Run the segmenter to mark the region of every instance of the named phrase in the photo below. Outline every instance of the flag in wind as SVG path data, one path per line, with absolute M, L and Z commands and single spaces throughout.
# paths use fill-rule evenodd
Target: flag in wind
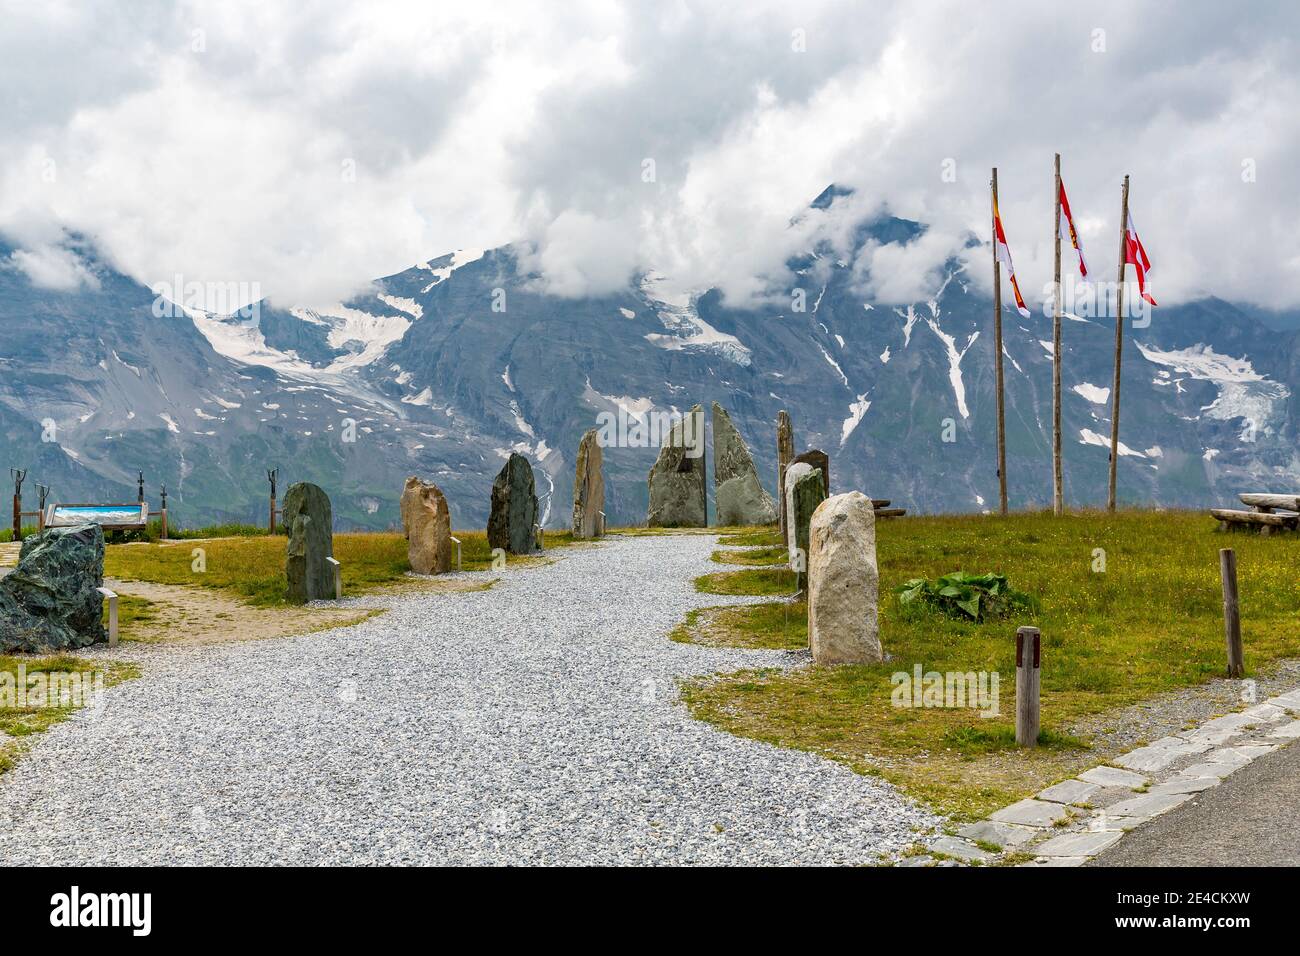
M 1018 313 L 1023 317 L 1029 318 L 1031 314 L 1027 308 L 1021 295 L 1015 275 L 1011 257 L 999 211 L 995 202 L 994 209 L 995 241 L 996 248 L 995 252 L 997 260 L 1004 264 L 1013 290 Z
M 1127 217 L 1127 226 L 1125 246 L 1125 261 L 1133 266 L 1138 279 L 1140 297 L 1154 307 L 1158 304 L 1146 290 L 1146 278 L 1152 267 L 1148 256 L 1137 233 L 1131 210 Z
M 1082 278 L 1087 281 L 1089 277 L 1089 273 L 1080 239 L 1075 226 L 1062 179 L 1059 184 L 1059 201 L 1062 213 L 1060 221 L 1060 235 L 1063 240 L 1068 240 L 1077 253 L 1079 262 L 1079 271 Z

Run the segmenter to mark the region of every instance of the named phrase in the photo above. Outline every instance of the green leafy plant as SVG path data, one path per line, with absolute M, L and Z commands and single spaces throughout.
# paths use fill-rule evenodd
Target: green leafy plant
M 980 622 L 990 618 L 1002 617 L 1013 611 L 1024 610 L 1036 610 L 1036 603 L 1030 595 L 1012 590 L 1005 575 L 993 573 L 976 575 L 958 571 L 938 578 L 933 581 L 923 578 L 912 578 L 896 588 L 900 605 L 913 608 L 926 607 L 933 608 L 951 616 Z

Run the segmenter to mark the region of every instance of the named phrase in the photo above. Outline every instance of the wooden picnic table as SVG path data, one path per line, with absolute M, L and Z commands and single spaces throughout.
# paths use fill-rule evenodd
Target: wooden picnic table
M 1228 530 L 1234 526 L 1258 529 L 1261 534 L 1268 534 L 1274 531 L 1293 531 L 1300 528 L 1300 496 L 1263 493 L 1243 493 L 1238 496 L 1241 502 L 1253 509 L 1248 511 L 1232 509 L 1210 509 L 1210 515 L 1220 521 L 1220 530 Z

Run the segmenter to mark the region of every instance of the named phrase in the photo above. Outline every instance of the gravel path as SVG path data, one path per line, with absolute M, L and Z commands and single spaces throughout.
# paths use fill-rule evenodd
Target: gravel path
M 715 649 L 673 643 L 664 636 L 693 607 L 746 600 L 696 594 L 690 579 L 712 569 L 713 536 L 615 538 L 595 548 L 566 549 L 552 566 L 505 572 L 490 591 L 383 599 L 391 611 L 355 627 L 295 638 L 192 647 L 127 645 L 109 653 L 140 661 L 145 676 L 110 689 L 105 706 L 50 729 L 0 782 L 0 864 L 694 863 L 707 864 L 864 864 L 913 842 L 915 829 L 941 822 L 882 783 L 815 756 L 733 737 L 691 718 L 675 699 L 678 678 L 759 665 L 794 666 L 807 658 L 786 652 Z

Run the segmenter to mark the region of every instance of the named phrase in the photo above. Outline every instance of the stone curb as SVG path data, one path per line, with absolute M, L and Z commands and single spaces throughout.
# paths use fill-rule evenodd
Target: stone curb
M 1122 839 L 1125 833 L 1219 785 L 1224 778 L 1258 758 L 1300 739 L 1300 692 L 1299 688 L 1232 714 L 1217 717 L 1192 730 L 1179 732 L 1127 753 L 990 814 L 988 818 L 959 828 L 954 835 L 931 837 L 926 852 L 936 854 L 942 862 L 921 853 L 897 863 L 904 866 L 995 864 L 1007 853 L 1034 855 L 1020 866 L 1076 866 L 1084 864 Z M 998 847 L 996 854 L 977 845 Z

